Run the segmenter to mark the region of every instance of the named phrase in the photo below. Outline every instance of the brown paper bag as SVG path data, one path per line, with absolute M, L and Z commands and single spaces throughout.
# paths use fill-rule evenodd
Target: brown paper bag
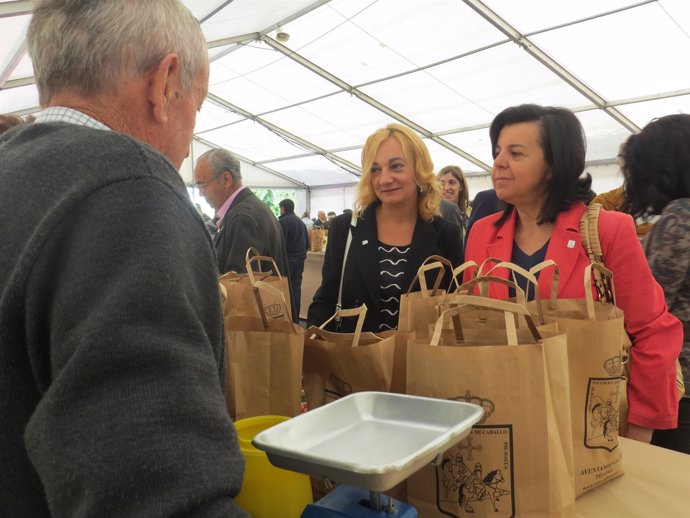
M 612 294 L 612 304 L 593 300 L 591 289 L 585 289 L 585 299 L 556 299 L 559 274 L 555 263 L 548 261 L 532 269 L 532 274 L 547 267 L 554 267 L 554 279 L 549 301 L 529 302 L 528 306 L 533 313 L 537 304 L 541 305 L 546 322 L 556 322 L 561 330 L 567 332 L 573 436 L 573 448 L 575 463 L 575 490 L 577 496 L 623 474 L 618 436 L 619 428 L 624 429 L 627 404 L 625 380 L 621 378 L 623 364 L 627 362 L 627 355 L 623 350 L 631 344 L 624 326 L 623 312 L 617 307 Z M 592 269 L 598 269 L 613 288 L 610 271 L 598 264 L 591 264 L 585 270 L 584 278 L 585 286 L 589 287 L 592 279 Z
M 298 415 L 301 409 L 302 366 L 304 342 L 304 329 L 288 320 L 273 320 L 263 314 L 262 318 L 230 316 L 224 316 L 226 340 L 226 382 L 225 395 L 229 414 L 234 420 L 260 415 L 277 415 L 291 417 Z M 254 287 L 259 293 L 260 302 L 264 295 L 279 299 L 282 295 L 277 289 L 258 280 Z M 263 302 L 258 307 L 263 308 Z
M 320 252 L 324 250 L 323 244 L 325 235 L 325 232 L 323 228 L 315 228 L 308 230 L 308 235 L 310 246 L 310 250 L 313 252 Z
M 575 466 L 575 489 L 576 497 L 606 482 L 623 474 L 618 435 L 624 429 L 627 404 L 625 381 L 621 376 L 628 356 L 623 351 L 630 342 L 624 326 L 623 312 L 615 305 L 611 272 L 599 264 L 591 264 L 585 270 L 583 282 L 587 288 L 583 299 L 557 299 L 559 272 L 555 261 L 549 260 L 534 267 L 528 272 L 513 263 L 500 262 L 491 269 L 504 268 L 524 276 L 535 291 L 535 300 L 528 303 L 527 307 L 537 319 L 543 322 L 554 322 L 567 334 L 571 404 L 571 418 L 573 430 L 573 451 Z M 594 301 L 590 288 L 593 268 L 601 273 L 609 290 L 612 303 Z M 554 268 L 554 274 L 549 301 L 541 301 L 537 285 L 536 274 L 546 268 Z
M 366 305 L 357 308 L 339 311 L 320 327 L 311 327 L 307 330 L 305 343 L 303 368 L 304 372 L 303 383 L 308 409 L 312 409 L 351 393 L 364 391 L 403 392 L 405 388 L 405 370 L 407 341 L 415 334 L 390 331 L 375 333 L 361 331 L 366 313 Z M 327 331 L 323 329 L 334 318 L 358 317 L 354 333 L 340 333 Z M 321 480 L 312 477 L 312 488 L 315 502 L 330 492 Z M 404 482 L 385 492 L 389 497 L 404 501 L 406 497 L 406 483 Z
M 423 262 L 411 283 L 406 293 L 402 294 L 400 300 L 400 308 L 398 330 L 404 332 L 415 332 L 417 338 L 427 338 L 428 329 L 429 325 L 435 323 L 439 315 L 438 306 L 445 303 L 448 291 L 439 288 L 447 269 L 452 272 L 452 282 L 451 286 L 457 288 L 457 279 L 465 269 L 476 266 L 475 262 L 467 262 L 453 270 L 452 264 L 444 257 L 432 255 Z M 431 290 L 428 287 L 426 274 L 435 270 L 437 271 Z M 420 291 L 412 291 L 418 281 Z
M 479 404 L 485 408 L 485 416 L 473 429 L 470 436 L 444 454 L 439 465 L 426 467 L 408 479 L 408 500 L 423 517 L 472 516 L 566 517 L 574 515 L 573 469 L 566 338 L 564 333 L 537 329 L 523 305 L 471 296 L 458 296 L 455 303 L 472 304 L 448 309 L 440 317 L 431 339 L 426 342 L 414 341 L 408 344 L 407 389 L 408 394 L 467 401 Z M 463 328 L 464 312 L 490 309 L 502 311 L 505 330 L 500 340 L 495 335 L 498 329 Z M 443 321 L 456 315 L 462 317 L 451 342 L 443 342 Z M 526 327 L 515 328 L 515 313 L 525 319 Z
M 392 383 L 395 353 L 395 337 L 382 338 L 370 333 L 365 334 L 367 338 L 363 343 L 361 330 L 366 312 L 366 306 L 362 304 L 359 308 L 340 310 L 322 325 L 326 326 L 333 318 L 358 317 L 355 332 L 346 334 L 326 332 L 318 328 L 311 328 L 305 340 L 303 370 L 304 375 L 303 384 L 309 410 L 313 409 L 351 393 L 365 391 L 377 391 L 390 392 Z
M 410 332 L 404 332 L 397 330 L 388 330 L 375 333 L 369 332 L 362 332 L 359 339 L 359 345 L 368 345 L 380 342 L 384 339 L 393 338 L 394 344 L 394 358 L 392 379 L 390 388 L 390 392 L 404 394 L 406 386 L 407 341 L 414 339 L 415 335 L 414 331 Z M 307 329 L 306 336 L 313 335 L 311 338 L 319 337 L 324 340 L 336 343 L 351 344 L 354 342 L 354 333 L 340 333 L 328 331 L 314 325 Z
M 258 251 L 253 247 L 248 249 L 246 256 L 246 273 L 229 272 L 219 277 L 219 281 L 226 289 L 226 300 L 224 308 L 224 317 L 244 316 L 260 318 L 261 314 L 257 305 L 253 284 L 259 280 L 275 287 L 283 294 L 279 297 L 270 293 L 265 293 L 262 299 L 264 303 L 264 313 L 267 318 L 275 320 L 292 320 L 290 300 L 290 288 L 288 278 L 283 276 L 274 260 L 269 257 L 258 255 Z M 262 264 L 268 263 L 272 265 L 272 271 L 262 272 Z M 288 305 L 283 305 L 283 299 Z M 258 271 L 253 270 L 258 267 Z

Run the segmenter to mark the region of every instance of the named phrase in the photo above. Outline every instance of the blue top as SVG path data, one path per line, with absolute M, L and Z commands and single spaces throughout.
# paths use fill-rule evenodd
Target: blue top
M 547 249 L 549 244 L 549 239 L 547 242 L 537 251 L 530 255 L 524 253 L 519 247 L 515 241 L 513 243 L 511 262 L 528 271 L 533 267 L 544 261 Z M 526 292 L 527 300 L 533 300 L 535 295 L 535 287 L 531 286 L 528 293 L 528 280 L 523 276 L 516 273 L 515 277 L 518 285 Z M 514 288 L 509 288 L 509 293 L 510 297 L 515 297 L 516 295 Z M 538 272 L 536 276 L 538 279 Z

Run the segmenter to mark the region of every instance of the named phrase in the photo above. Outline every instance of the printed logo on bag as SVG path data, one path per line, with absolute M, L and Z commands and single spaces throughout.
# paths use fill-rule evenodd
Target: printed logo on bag
M 326 403 L 339 399 L 352 393 L 352 389 L 351 385 L 334 374 L 331 373 L 329 377 L 329 382 L 327 382 L 324 391 L 325 393 Z
M 440 512 L 457 518 L 470 515 L 505 517 L 515 517 L 513 473 L 512 425 L 475 425 L 469 436 L 444 454 L 441 466 L 436 468 L 437 507 Z
M 609 375 L 610 376 L 621 376 L 623 370 L 623 366 L 622 359 L 621 355 L 617 355 L 607 359 L 604 363 L 604 368 Z
M 272 305 L 264 306 L 264 310 L 268 318 L 275 320 L 286 320 L 286 316 L 283 311 L 283 306 L 280 304 L 270 304 Z
M 478 422 L 478 424 L 482 424 L 491 416 L 495 409 L 495 405 L 493 401 L 483 398 L 472 395 L 470 390 L 466 390 L 465 395 L 463 396 L 459 396 L 448 399 L 455 401 L 462 401 L 470 403 L 476 404 L 484 409 L 484 413 L 482 417 Z
M 600 448 L 612 451 L 618 446 L 619 408 L 620 377 L 613 378 L 590 378 L 588 382 L 585 415 L 585 432 L 584 443 L 587 448 L 595 449 Z
M 470 435 L 456 446 L 444 453 L 441 466 L 436 468 L 437 509 L 445 515 L 456 517 L 479 515 L 480 516 L 511 517 L 515 515 L 512 425 L 483 425 L 495 410 L 495 405 L 492 400 L 472 395 L 468 389 L 464 395 L 449 399 L 479 404 L 484 410 L 484 414 L 478 424 L 473 427 Z

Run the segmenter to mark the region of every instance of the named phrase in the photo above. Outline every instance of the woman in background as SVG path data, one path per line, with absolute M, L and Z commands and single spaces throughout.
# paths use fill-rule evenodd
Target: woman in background
M 329 242 L 325 253 L 321 284 L 308 310 L 308 325 L 320 325 L 335 313 L 342 283 L 341 305 L 344 310 L 366 304 L 368 309 L 364 326 L 365 331 L 379 331 L 397 328 L 400 297 L 406 291 L 424 260 L 434 254 L 446 257 L 455 267 L 462 262 L 463 249 L 457 227 L 439 217 L 438 209 L 441 197 L 440 186 L 433 172 L 433 164 L 426 146 L 417 134 L 402 125 L 391 124 L 368 137 L 362 152 L 362 175 L 357 188 L 354 215 L 342 214 L 333 219 L 329 232 Z M 342 320 L 340 331 L 353 331 L 354 323 Z M 349 232 L 352 236 L 344 270 L 343 265 Z M 444 287 L 450 283 L 449 275 L 444 281 Z
M 305 211 L 301 219 L 302 221 L 305 225 L 308 231 L 312 229 L 314 225 L 312 219 L 311 220 L 309 211 Z
M 441 169 L 437 175 L 442 189 L 443 198 L 458 207 L 460 215 L 461 237 L 464 244 L 471 209 L 469 205 L 469 192 L 467 183 L 462 170 L 459 166 L 450 165 Z
M 507 205 L 503 211 L 477 221 L 468 239 L 466 258 L 479 264 L 490 256 L 517 264 L 527 270 L 547 259 L 554 259 L 560 270 L 557 298 L 575 299 L 584 298 L 583 275 L 589 261 L 579 229 L 579 222 L 591 197 L 591 176 L 582 176 L 585 163 L 585 141 L 583 129 L 575 114 L 566 109 L 528 104 L 509 108 L 498 114 L 489 127 L 494 159 L 492 180 L 497 196 Z M 653 430 L 676 428 L 678 412 L 675 365 L 683 340 L 681 323 L 667 311 L 661 288 L 652 276 L 630 215 L 618 212 L 601 211 L 598 230 L 605 266 L 614 273 L 617 305 L 623 310 L 625 327 L 632 339 L 630 377 L 627 390 L 629 404 L 627 437 L 650 443 Z M 538 278 L 540 294 L 545 299 L 549 297 L 554 272 L 545 269 Z M 507 299 L 509 292 L 505 285 L 491 284 L 490 297 Z M 500 270 L 497 274 L 507 278 L 507 270 Z M 519 276 L 517 280 L 525 286 L 526 280 Z M 597 292 L 591 287 L 595 299 Z
M 684 333 L 683 347 L 679 358 L 685 381 L 690 382 L 690 114 L 677 114 L 660 118 L 645 126 L 640 133 L 630 136 L 623 151 L 623 167 L 626 180 L 624 210 L 636 217 L 660 216 L 642 242 L 652 273 L 662 287 L 670 312 L 682 322 Z M 687 391 L 679 403 L 678 428 L 654 431 L 652 444 L 685 453 L 690 455 L 690 395 Z

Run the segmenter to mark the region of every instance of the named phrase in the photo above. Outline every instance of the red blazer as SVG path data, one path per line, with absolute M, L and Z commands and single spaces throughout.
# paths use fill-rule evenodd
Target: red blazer
M 598 228 L 605 266 L 612 271 L 617 304 L 624 311 L 625 327 L 633 342 L 630 381 L 628 385 L 629 422 L 648 428 L 665 429 L 677 427 L 678 407 L 675 362 L 682 347 L 683 333 L 681 322 L 668 312 L 662 289 L 653 277 L 636 233 L 633 220 L 628 214 L 601 210 Z M 566 211 L 559 214 L 544 258 L 554 260 L 560 269 L 558 298 L 584 298 L 583 274 L 589 260 L 582 243 L 583 239 L 579 230 L 579 221 L 587 206 L 577 201 Z M 517 212 L 513 212 L 500 228 L 494 225 L 503 212 L 484 218 L 475 223 L 468 237 L 465 258 L 479 264 L 490 256 L 505 261 L 511 261 Z M 547 269 L 540 273 L 538 283 L 542 298 L 549 298 L 553 272 Z M 508 297 L 508 287 L 498 284 L 491 284 L 490 297 L 503 299 Z M 508 279 L 508 270 L 500 269 L 495 274 Z M 469 280 L 469 270 L 464 279 Z

